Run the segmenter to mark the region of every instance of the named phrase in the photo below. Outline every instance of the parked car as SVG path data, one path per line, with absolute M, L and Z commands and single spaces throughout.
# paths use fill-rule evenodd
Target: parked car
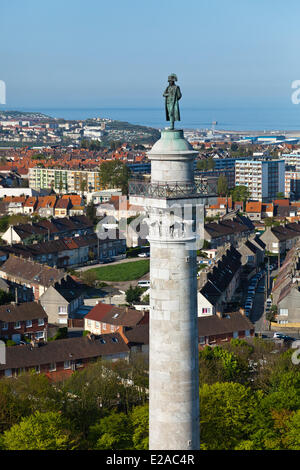
M 139 253 L 138 256 L 138 257 L 145 258 L 149 257 L 150 255 L 150 253 L 145 253 L 147 252 L 143 253 Z
M 150 287 L 150 280 L 140 280 L 142 281 L 138 281 L 138 287 Z
M 273 338 L 281 339 L 285 339 L 284 338 L 285 335 L 281 334 L 283 333 L 275 332 L 273 336 Z
M 103 259 L 101 262 L 100 260 L 100 264 L 105 264 L 110 263 L 114 261 L 112 258 L 107 258 Z

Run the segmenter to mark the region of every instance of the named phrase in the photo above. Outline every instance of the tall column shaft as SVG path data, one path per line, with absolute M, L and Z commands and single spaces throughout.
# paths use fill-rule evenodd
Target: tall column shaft
M 197 315 L 197 284 L 195 238 L 169 239 L 153 239 L 150 235 L 150 278 L 151 282 L 150 297 L 150 366 L 149 370 L 150 378 L 149 390 L 150 410 L 150 450 L 184 450 L 199 449 L 199 396 L 198 373 L 198 338 Z

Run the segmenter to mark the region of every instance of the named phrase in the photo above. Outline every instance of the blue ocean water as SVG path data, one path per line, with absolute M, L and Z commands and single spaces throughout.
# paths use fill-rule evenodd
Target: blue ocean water
M 289 104 L 281 107 L 226 107 L 180 108 L 181 118 L 180 123 L 176 123 L 176 127 L 187 129 L 203 129 L 210 128 L 213 121 L 217 121 L 216 129 L 233 130 L 257 130 L 261 131 L 268 130 L 300 130 L 300 105 Z M 164 108 L 128 108 L 124 107 L 88 108 L 41 108 L 26 109 L 16 108 L 21 111 L 30 111 L 41 112 L 52 117 L 77 120 L 98 117 L 124 121 L 134 124 L 139 124 L 156 128 L 163 128 L 169 125 L 165 120 L 165 113 Z

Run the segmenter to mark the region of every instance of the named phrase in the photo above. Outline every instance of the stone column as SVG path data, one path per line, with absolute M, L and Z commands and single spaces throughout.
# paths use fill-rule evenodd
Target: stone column
M 149 447 L 153 450 L 198 450 L 200 445 L 199 414 L 198 355 L 197 298 L 197 284 L 196 237 L 191 232 L 191 221 L 185 222 L 182 228 L 171 229 L 168 225 L 167 219 L 164 215 L 164 224 L 160 223 L 156 213 L 151 223 L 151 214 L 149 231 L 150 251 L 150 359 L 149 372 L 150 440 Z

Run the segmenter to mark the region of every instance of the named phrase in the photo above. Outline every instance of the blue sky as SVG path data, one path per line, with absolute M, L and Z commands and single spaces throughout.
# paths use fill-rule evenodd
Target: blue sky
M 174 71 L 178 76 L 183 95 L 182 106 L 225 106 L 229 104 L 238 106 L 271 105 L 278 106 L 290 104 L 292 80 L 300 79 L 299 55 L 300 33 L 299 24 L 300 4 L 298 0 L 187 0 L 52 0 L 48 2 L 37 0 L 0 0 L 0 78 L 7 83 L 7 106 L 12 107 L 93 107 L 116 106 L 161 106 L 163 89 L 167 84 L 167 75 Z

